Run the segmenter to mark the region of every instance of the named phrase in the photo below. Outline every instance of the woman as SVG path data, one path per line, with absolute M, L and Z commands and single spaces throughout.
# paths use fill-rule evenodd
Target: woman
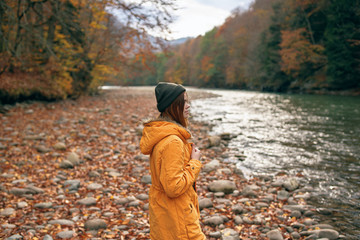
M 149 195 L 150 231 L 150 237 L 152 240 L 193 239 L 205 239 L 205 235 L 202 233 L 199 221 L 199 215 L 198 199 L 195 187 L 195 181 L 199 174 L 201 166 L 200 157 L 200 151 L 192 144 L 187 141 L 192 136 L 186 129 L 190 106 L 185 88 L 179 84 L 167 83 L 160 83 L 155 87 L 155 92 L 157 103 L 157 107 L 160 113 L 159 118 L 145 123 L 142 137 L 140 143 L 140 149 L 143 154 L 150 154 L 150 167 L 152 183 Z

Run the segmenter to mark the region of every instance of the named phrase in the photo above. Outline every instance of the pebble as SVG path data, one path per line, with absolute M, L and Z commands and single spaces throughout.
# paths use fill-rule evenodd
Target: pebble
M 89 198 L 84 198 L 78 201 L 77 203 L 83 205 L 89 206 L 96 205 L 96 201 L 97 202 L 95 198 L 91 197 L 87 197 Z
M 216 226 L 224 223 L 224 221 L 222 217 L 220 216 L 213 216 L 211 217 L 210 217 L 206 219 L 204 219 L 204 223 L 205 225 Z
M 199 209 L 201 210 L 205 208 L 212 208 L 213 206 L 213 202 L 208 198 L 202 198 L 204 199 L 200 199 L 199 202 Z
M 44 202 L 42 203 L 38 203 L 34 205 L 34 208 L 38 208 L 43 209 L 52 208 L 53 204 L 52 202 Z
M 74 237 L 75 233 L 74 231 L 68 230 L 67 231 L 63 231 L 59 232 L 56 236 L 57 236 L 57 238 L 65 239 L 69 239 Z
M 210 191 L 215 192 L 222 192 L 227 193 L 225 194 L 232 193 L 236 188 L 236 187 L 235 183 L 229 180 L 217 180 L 208 184 L 208 187 Z
M 103 185 L 96 183 L 92 183 L 88 185 L 87 188 L 87 189 L 92 190 L 97 190 L 103 188 Z
M 49 224 L 53 225 L 58 224 L 62 226 L 73 226 L 75 223 L 73 221 L 65 219 L 56 219 L 58 220 L 53 220 L 49 221 Z
M 92 230 L 106 229 L 107 227 L 107 225 L 105 221 L 101 219 L 91 219 L 93 220 L 89 220 L 85 222 L 85 228 L 87 231 Z
M 279 230 L 273 230 L 266 233 L 266 234 L 269 239 L 270 240 L 283 240 L 283 236 L 281 234 Z
M 13 208 L 6 208 L 0 212 L 0 215 L 3 216 L 7 217 L 13 215 L 15 213 L 15 209 Z

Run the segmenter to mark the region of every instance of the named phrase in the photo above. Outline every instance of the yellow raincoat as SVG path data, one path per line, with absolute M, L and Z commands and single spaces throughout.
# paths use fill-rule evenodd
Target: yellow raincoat
M 204 234 L 202 233 L 199 221 L 199 215 L 198 198 L 195 189 L 195 181 L 199 174 L 201 166 L 201 161 L 191 158 L 192 145 L 186 140 L 191 137 L 190 133 L 180 125 L 170 121 L 162 119 L 158 119 L 144 124 L 143 134 L 140 143 L 141 152 L 146 155 L 150 154 L 150 167 L 152 183 L 149 195 L 150 231 L 150 238 L 153 240 L 163 240 L 192 239 L 201 240 L 206 239 Z

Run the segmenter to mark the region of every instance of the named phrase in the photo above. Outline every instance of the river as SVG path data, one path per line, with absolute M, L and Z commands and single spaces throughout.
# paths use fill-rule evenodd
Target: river
M 238 167 L 249 175 L 256 174 L 274 174 L 283 170 L 290 175 L 302 173 L 315 190 L 307 202 L 318 208 L 325 208 L 331 211 L 332 215 L 321 215 L 322 222 L 329 223 L 350 239 L 360 239 L 360 97 L 315 95 L 276 94 L 242 91 L 220 90 L 205 90 L 218 95 L 218 97 L 194 100 L 191 104 L 192 115 L 195 120 L 208 122 L 214 125 L 210 134 L 231 133 L 236 136 L 229 143 L 228 148 L 235 153 L 243 153 L 246 157 L 244 161 L 238 162 Z

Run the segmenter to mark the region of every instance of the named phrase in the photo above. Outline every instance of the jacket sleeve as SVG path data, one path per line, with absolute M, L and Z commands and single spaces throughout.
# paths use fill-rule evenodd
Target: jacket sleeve
M 160 176 L 160 181 L 168 197 L 174 198 L 179 196 L 185 192 L 192 186 L 199 174 L 201 167 L 201 161 L 192 158 L 184 168 L 185 156 L 183 142 L 179 139 L 173 139 L 165 146 L 162 152 L 162 156 Z

